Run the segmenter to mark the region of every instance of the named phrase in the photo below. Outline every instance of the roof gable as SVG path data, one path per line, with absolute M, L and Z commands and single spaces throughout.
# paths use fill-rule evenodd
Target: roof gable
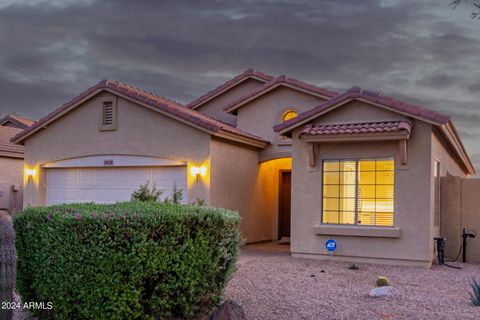
M 328 90 L 293 78 L 287 77 L 286 75 L 282 75 L 266 83 L 261 87 L 248 93 L 245 95 L 235 100 L 226 106 L 224 107 L 224 111 L 231 113 L 235 113 L 237 109 L 249 102 L 281 86 L 283 86 L 299 91 L 309 94 L 321 97 L 325 99 L 329 99 L 337 95 L 337 93 Z
M 121 82 L 108 80 L 102 80 L 96 85 L 88 89 L 82 93 L 43 118 L 30 127 L 11 138 L 14 143 L 20 143 L 33 134 L 77 107 L 87 100 L 103 91 L 107 91 L 164 114 L 187 124 L 214 135 L 241 142 L 259 147 L 265 147 L 269 142 L 262 138 L 248 133 L 205 115 L 197 111 L 188 108 L 174 101 Z
M 20 145 L 16 145 L 10 142 L 10 139 L 15 135 L 22 131 L 22 129 L 10 127 L 0 126 L 0 156 L 3 156 L 23 159 L 24 155 L 24 147 Z
M 12 115 L 7 115 L 0 119 L 0 126 L 9 126 L 24 129 L 32 125 L 35 121 L 32 120 L 21 116 L 10 114 Z
M 248 79 L 253 79 L 265 83 L 273 79 L 274 77 L 265 73 L 253 69 L 249 69 L 244 72 L 227 81 L 221 85 L 214 89 L 199 97 L 186 106 L 192 109 L 196 109 L 209 101 L 222 94 L 228 91 L 234 87 L 242 83 Z
M 277 132 L 284 133 L 293 129 L 300 125 L 335 109 L 353 100 L 359 100 L 378 107 L 382 108 L 433 124 L 440 125 L 447 123 L 451 117 L 421 106 L 414 105 L 389 97 L 381 95 L 372 91 L 365 90 L 357 86 L 355 86 L 312 109 L 305 112 L 290 120 L 275 126 L 274 129 Z
M 291 134 L 292 130 L 348 103 L 353 100 L 357 100 L 365 102 L 371 105 L 395 112 L 422 121 L 429 123 L 437 127 L 441 133 L 446 139 L 450 147 L 453 149 L 456 156 L 464 166 L 466 174 L 475 174 L 475 170 L 473 165 L 449 116 L 421 106 L 409 104 L 391 97 L 385 96 L 372 91 L 365 90 L 357 86 L 355 86 L 323 103 L 318 106 L 298 115 L 297 117 L 280 124 L 274 125 L 274 131 L 286 135 Z

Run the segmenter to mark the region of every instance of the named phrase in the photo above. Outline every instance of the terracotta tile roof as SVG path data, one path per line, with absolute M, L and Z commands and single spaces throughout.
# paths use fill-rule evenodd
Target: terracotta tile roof
M 277 87 L 282 85 L 305 91 L 313 94 L 322 96 L 328 99 L 333 97 L 337 95 L 338 93 L 328 90 L 293 78 L 287 77 L 286 75 L 282 75 L 266 83 L 262 86 L 233 101 L 223 108 L 227 112 L 232 112 L 240 107 L 244 103 L 262 95 Z
M 195 126 L 202 128 L 213 134 L 222 134 L 231 135 L 267 145 L 269 141 L 239 129 L 213 118 L 209 117 L 204 114 L 186 107 L 177 102 L 157 95 L 127 84 L 118 81 L 102 80 L 96 85 L 88 89 L 43 118 L 30 127 L 16 135 L 11 139 L 16 143 L 20 142 L 32 133 L 41 128 L 46 124 L 59 116 L 86 98 L 91 96 L 103 90 L 108 90 L 118 94 L 123 95 L 137 102 L 146 104 L 152 107 Z
M 405 131 L 408 133 L 410 133 L 412 126 L 408 121 L 388 121 L 386 122 L 373 122 L 363 123 L 341 124 L 315 125 L 307 125 L 304 129 L 300 134 L 301 135 L 311 136 L 324 135 L 358 134 L 376 133 L 393 132 Z
M 10 139 L 17 134 L 23 130 L 21 129 L 10 127 L 0 126 L 0 156 L 5 156 L 9 157 L 22 158 L 24 157 L 24 147 L 20 145 L 16 145 L 10 142 Z
M 244 72 L 227 81 L 221 85 L 196 99 L 188 104 L 187 107 L 194 109 L 198 108 L 212 98 L 229 89 L 241 82 L 249 78 L 255 78 L 261 81 L 266 82 L 272 80 L 274 77 L 265 73 L 253 69 L 249 69 Z
M 278 125 L 274 126 L 274 130 L 278 132 L 288 128 L 293 127 L 297 124 L 318 114 L 321 114 L 327 111 L 331 108 L 348 100 L 355 99 L 362 99 L 385 107 L 395 112 L 399 112 L 413 117 L 419 119 L 439 125 L 445 124 L 450 120 L 449 116 L 421 106 L 414 105 L 371 91 L 365 90 L 357 86 L 354 86 L 346 91 L 321 104 L 314 108 L 302 113 L 296 117 Z
M 475 169 L 457 132 L 449 116 L 421 106 L 414 105 L 371 91 L 365 90 L 357 86 L 354 86 L 346 91 L 319 105 L 301 114 L 294 118 L 274 126 L 274 131 L 287 134 L 297 127 L 327 112 L 344 103 L 354 99 L 359 99 L 398 113 L 433 124 L 440 130 L 440 134 L 447 139 L 448 144 L 452 147 L 461 164 L 465 167 L 465 172 L 469 174 L 475 174 Z
M 0 119 L 0 126 L 7 122 L 11 122 L 18 126 L 19 128 L 23 129 L 28 127 L 32 125 L 35 121 L 19 115 L 11 114 L 12 115 L 7 115 Z

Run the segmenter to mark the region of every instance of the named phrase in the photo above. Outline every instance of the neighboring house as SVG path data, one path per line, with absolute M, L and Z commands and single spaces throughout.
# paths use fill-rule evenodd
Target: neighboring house
M 412 105 L 356 87 L 340 94 L 284 76 L 274 77 L 252 70 L 248 70 L 186 106 L 134 87 L 115 81 L 103 80 L 14 137 L 12 141 L 25 145 L 25 164 L 27 169 L 37 174 L 25 178 L 24 205 L 45 205 L 67 202 L 115 202 L 129 199 L 132 191 L 149 180 L 165 191 L 164 196 L 170 195 L 174 184 L 183 191 L 185 204 L 203 200 L 206 204 L 238 210 L 242 217 L 242 232 L 247 243 L 290 237 L 292 256 L 331 258 L 325 247 L 325 240 L 335 237 L 338 245 L 334 257 L 339 259 L 429 266 L 434 258 L 433 238 L 439 234 L 439 177 L 449 174 L 463 177 L 475 171 L 449 117 L 425 108 Z
M 12 115 L 7 115 L 0 119 L 0 126 L 16 128 L 20 129 L 24 129 L 32 125 L 35 121 L 24 117 L 22 116 L 11 114 Z
M 17 115 L 7 115 L 0 119 L 0 210 L 6 210 L 12 213 L 22 209 L 23 201 L 23 174 L 24 168 L 23 164 L 24 152 L 23 146 L 11 143 L 10 139 L 17 134 L 34 123 L 33 120 Z
M 0 119 L 0 210 L 6 210 L 10 212 L 15 212 L 21 210 L 23 202 L 22 198 L 23 190 L 23 164 L 24 150 L 23 146 L 14 144 L 10 142 L 11 138 L 33 123 L 33 121 L 16 115 L 8 115 Z

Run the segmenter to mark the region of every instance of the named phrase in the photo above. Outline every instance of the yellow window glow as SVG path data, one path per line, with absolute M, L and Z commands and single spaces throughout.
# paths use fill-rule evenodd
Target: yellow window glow
M 330 171 L 337 172 L 340 170 L 340 162 L 338 161 L 324 161 L 324 172 Z
M 338 211 L 339 209 L 339 199 L 337 198 L 324 198 L 323 205 L 323 210 L 328 211 Z
M 283 122 L 287 121 L 296 117 L 297 117 L 297 113 L 295 111 L 289 110 L 287 111 L 283 114 L 282 121 Z
M 360 161 L 359 162 L 359 171 L 375 171 L 375 160 L 362 160 Z
M 338 198 L 339 196 L 340 191 L 338 186 L 336 185 L 328 185 L 324 184 L 323 189 L 323 196 L 327 198 Z
M 339 165 L 339 171 L 350 172 L 355 173 L 356 169 L 356 161 L 341 161 Z
M 345 212 L 340 212 L 339 221 L 340 224 L 355 224 L 355 212 L 347 212 L 343 211 Z
M 354 200 L 356 193 L 356 189 L 355 185 L 342 185 L 339 189 L 339 196 L 343 198 L 353 198 Z M 336 186 L 337 188 L 338 190 L 338 186 Z
M 338 224 L 339 222 L 338 217 L 339 219 L 339 215 L 338 211 L 328 211 L 324 210 L 323 213 L 323 223 L 325 223 Z
M 340 178 L 339 173 L 337 172 L 325 172 L 324 175 L 324 184 L 329 185 L 337 185 L 337 188 L 340 180 Z
M 323 166 L 323 209 L 322 222 L 334 224 L 351 224 L 385 226 L 393 226 L 394 222 L 394 159 L 363 159 L 361 160 L 332 160 L 324 161 Z

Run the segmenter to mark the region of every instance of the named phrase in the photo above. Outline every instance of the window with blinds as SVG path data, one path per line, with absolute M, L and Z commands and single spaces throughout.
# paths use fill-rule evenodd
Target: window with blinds
M 342 224 L 384 226 L 393 226 L 394 210 L 394 159 L 361 159 L 357 160 L 323 160 L 323 199 L 322 222 L 328 224 Z

